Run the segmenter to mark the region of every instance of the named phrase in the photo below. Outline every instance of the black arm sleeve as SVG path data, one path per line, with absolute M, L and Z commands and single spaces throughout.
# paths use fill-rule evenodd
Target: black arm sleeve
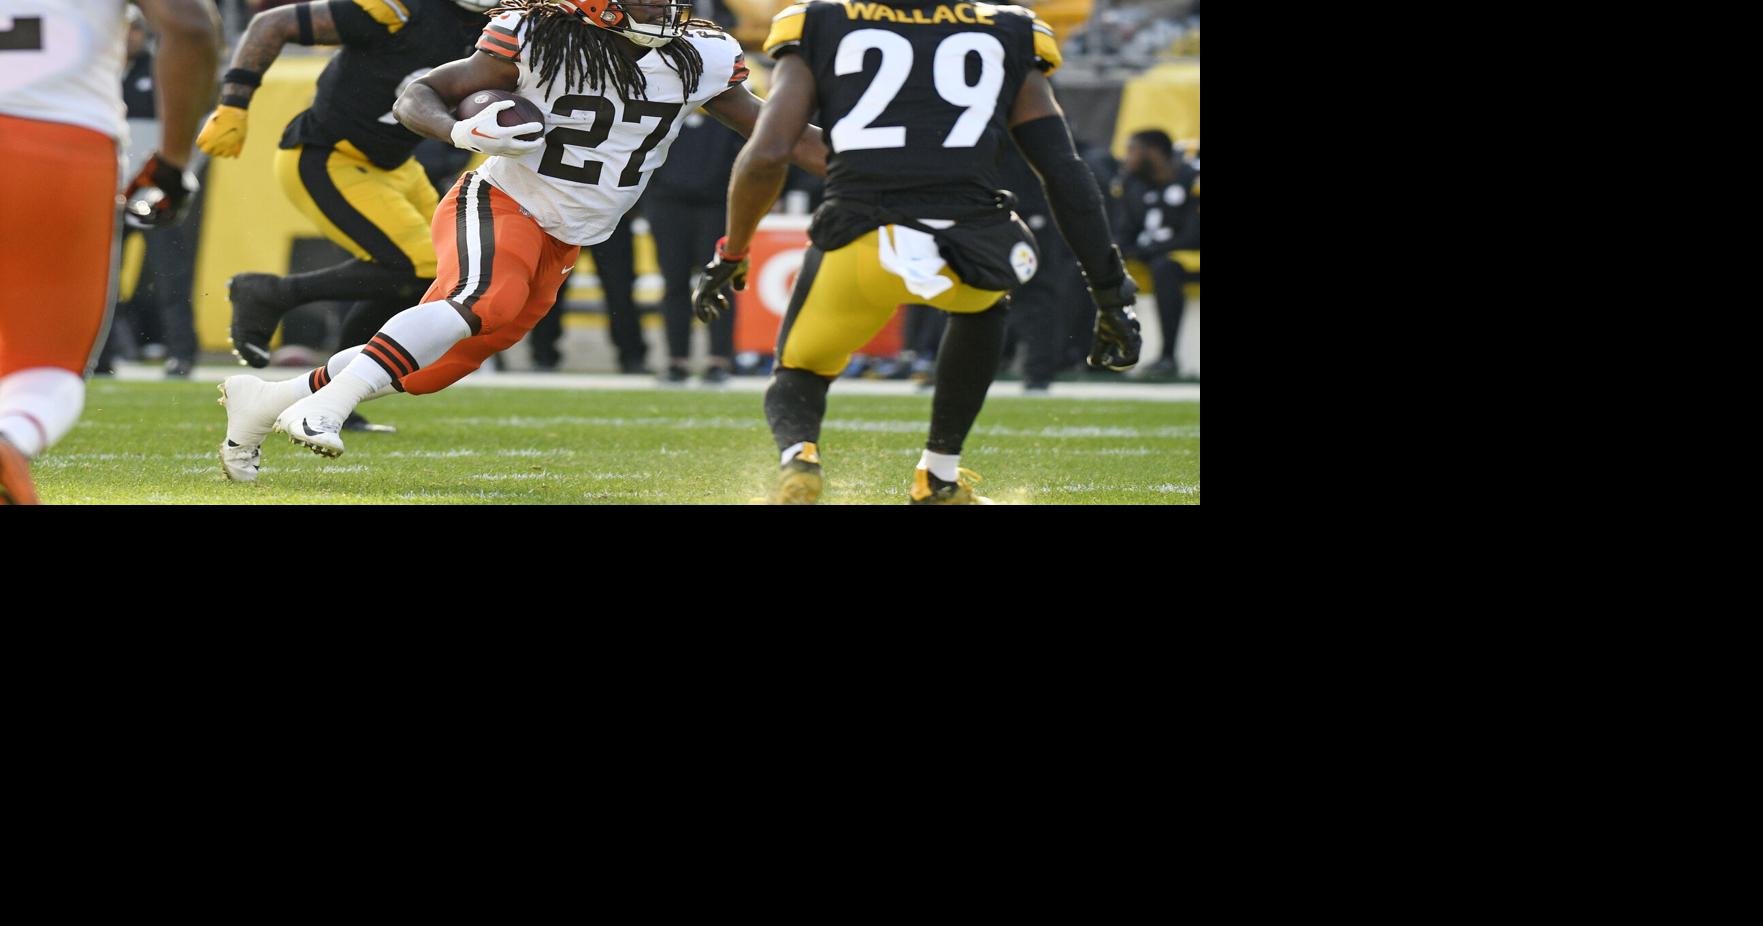
M 1059 230 L 1076 255 L 1092 289 L 1104 289 L 1119 284 L 1124 274 L 1124 266 L 1114 246 L 1102 195 L 1093 175 L 1077 154 L 1064 118 L 1056 114 L 1021 124 L 1011 129 L 1017 145 L 1040 177 Z

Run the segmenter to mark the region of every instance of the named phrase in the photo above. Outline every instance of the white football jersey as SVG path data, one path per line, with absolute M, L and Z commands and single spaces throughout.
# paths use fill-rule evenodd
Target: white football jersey
M 589 85 L 569 87 L 561 73 L 553 87 L 545 87 L 530 63 L 523 12 L 511 11 L 492 20 L 477 48 L 519 64 L 518 92 L 547 114 L 546 146 L 522 158 L 491 157 L 479 171 L 491 184 L 513 198 L 549 235 L 574 246 L 597 244 L 609 237 L 622 217 L 640 198 L 652 174 L 664 161 L 687 116 L 713 98 L 745 80 L 747 72 L 739 43 L 723 33 L 693 29 L 673 42 L 690 42 L 699 52 L 705 65 L 696 91 L 688 96 L 680 76 L 657 48 L 637 61 L 646 78 L 646 100 L 624 100 L 614 88 Z
M 0 0 L 0 115 L 76 125 L 101 132 L 127 144 L 126 112 L 120 92 L 124 72 L 128 26 L 125 0 Z

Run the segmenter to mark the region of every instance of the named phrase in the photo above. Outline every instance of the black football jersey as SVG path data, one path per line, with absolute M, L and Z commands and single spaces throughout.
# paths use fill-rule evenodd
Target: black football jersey
M 319 77 L 313 106 L 290 122 L 280 143 L 285 150 L 304 144 L 332 146 L 347 140 L 378 167 L 393 169 L 409 158 L 421 138 L 403 127 L 392 113 L 395 101 L 408 84 L 438 66 L 468 56 L 488 20 L 481 12 L 470 12 L 447 0 L 328 0 L 343 46 Z
M 1147 259 L 1176 250 L 1199 249 L 1200 172 L 1197 160 L 1184 159 L 1176 162 L 1176 176 L 1168 184 L 1158 184 L 1133 175 L 1125 175 L 1117 180 L 1110 192 L 1116 199 L 1120 216 L 1115 233 L 1124 255 L 1136 259 Z
M 816 78 L 819 116 L 830 150 L 826 196 L 910 208 L 918 218 L 952 217 L 993 202 L 1000 148 L 1008 142 L 1008 113 L 1031 67 L 1050 74 L 1061 62 L 1051 27 L 1023 7 L 964 2 L 812 0 L 786 8 L 775 17 L 763 50 L 774 57 L 800 53 Z

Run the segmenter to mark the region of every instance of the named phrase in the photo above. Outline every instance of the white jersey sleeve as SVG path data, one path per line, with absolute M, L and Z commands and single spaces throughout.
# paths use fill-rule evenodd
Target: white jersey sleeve
M 126 0 L 0 0 L 0 115 L 68 124 L 96 130 L 126 144 L 128 124 L 120 86 L 125 69 L 127 29 Z
M 681 128 L 685 116 L 746 78 L 746 67 L 738 43 L 722 33 L 696 30 L 675 42 L 690 42 L 704 61 L 704 71 L 690 93 L 664 54 L 652 50 L 636 62 L 646 81 L 642 99 L 626 99 L 614 88 L 587 84 L 569 87 L 561 73 L 553 84 L 543 83 L 531 63 L 523 14 L 515 10 L 492 20 L 477 48 L 519 65 L 519 83 L 515 92 L 538 105 L 546 115 L 547 129 L 544 148 L 518 159 L 491 157 L 480 171 L 491 184 L 516 200 L 548 234 L 570 245 L 593 245 L 608 239 L 624 214 L 637 203 Z

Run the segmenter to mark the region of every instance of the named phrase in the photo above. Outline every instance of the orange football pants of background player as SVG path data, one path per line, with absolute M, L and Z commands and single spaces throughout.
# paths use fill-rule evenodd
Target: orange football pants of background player
M 0 376 L 31 368 L 55 367 L 84 376 L 106 314 L 111 286 L 112 248 L 118 220 L 118 150 L 115 140 L 99 132 L 77 126 L 0 115 Z

